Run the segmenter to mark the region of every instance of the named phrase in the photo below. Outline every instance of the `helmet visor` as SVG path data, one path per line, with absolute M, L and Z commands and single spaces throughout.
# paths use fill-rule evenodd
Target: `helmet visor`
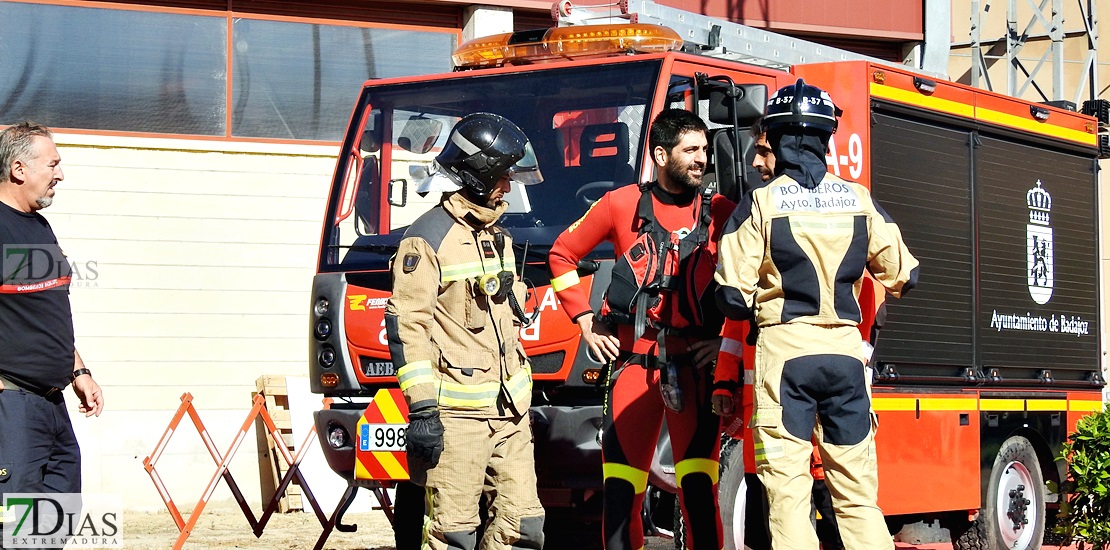
M 536 156 L 530 142 L 525 144 L 525 152 L 524 156 L 509 168 L 509 176 L 511 181 L 524 185 L 530 185 L 540 183 L 544 180 L 538 165 Z

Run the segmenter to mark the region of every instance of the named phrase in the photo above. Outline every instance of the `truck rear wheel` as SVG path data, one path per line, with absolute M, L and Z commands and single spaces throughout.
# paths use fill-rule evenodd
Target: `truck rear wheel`
M 1046 520 L 1043 474 L 1033 445 L 1025 437 L 1013 436 L 1003 443 L 994 462 L 983 508 L 975 522 L 957 522 L 949 525 L 955 550 L 1038 550 L 1042 545 Z

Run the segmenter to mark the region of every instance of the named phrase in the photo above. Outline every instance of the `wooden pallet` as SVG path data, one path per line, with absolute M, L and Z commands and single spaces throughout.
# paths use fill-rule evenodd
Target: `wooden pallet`
M 285 376 L 263 375 L 256 380 L 256 393 L 264 396 L 266 409 L 280 432 L 283 444 L 288 448 L 290 455 L 295 455 L 296 451 L 291 426 L 286 380 Z M 268 502 L 273 496 L 277 486 L 289 467 L 262 419 L 258 418 L 256 422 L 256 433 L 259 450 L 260 481 L 262 502 Z M 294 477 L 285 494 L 279 501 L 279 511 L 283 513 L 303 510 L 301 489 L 298 480 Z

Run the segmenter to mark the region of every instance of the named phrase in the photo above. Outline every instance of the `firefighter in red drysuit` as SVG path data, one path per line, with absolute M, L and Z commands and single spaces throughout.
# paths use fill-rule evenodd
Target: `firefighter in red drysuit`
M 645 543 L 640 513 L 648 480 L 648 473 L 664 415 L 670 433 L 680 505 L 687 528 L 686 548 L 720 550 L 722 538 L 717 496 L 720 420 L 710 409 L 712 367 L 719 350 L 723 317 L 712 304 L 711 277 L 716 261 L 716 246 L 722 226 L 736 205 L 723 196 L 704 194 L 701 180 L 706 163 L 706 123 L 688 111 L 671 108 L 659 114 L 650 128 L 649 146 L 659 179 L 646 186 L 629 185 L 608 192 L 556 240 L 549 255 L 553 286 L 566 312 L 578 325 L 593 355 L 610 363 L 602 433 L 604 493 L 604 546 L 610 550 L 641 549 Z M 640 239 L 644 198 L 649 198 L 655 224 L 679 237 L 702 230 L 708 238 L 692 254 L 698 268 L 689 279 L 705 305 L 703 322 L 678 335 L 648 327 L 638 338 L 634 324 L 608 325 L 590 308 L 588 290 L 580 283 L 577 262 L 604 241 L 611 242 L 619 259 Z M 677 410 L 666 404 L 660 388 L 660 367 L 675 364 L 684 404 Z

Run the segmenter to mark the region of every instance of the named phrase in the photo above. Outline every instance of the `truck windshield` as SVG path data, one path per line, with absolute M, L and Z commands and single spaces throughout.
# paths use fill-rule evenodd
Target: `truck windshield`
M 626 59 L 601 71 L 598 66 L 553 69 L 477 76 L 464 73 L 440 80 L 368 86 L 355 110 L 355 120 L 332 187 L 321 255 L 321 271 L 384 270 L 407 225 L 440 201 L 441 193 L 435 191 L 422 195 L 417 192 L 431 162 L 443 146 L 454 123 L 467 114 L 484 111 L 499 114 L 516 123 L 530 138 L 545 181 L 527 187 L 515 184 L 506 199 L 511 207 L 499 223 L 513 234 L 516 244 L 530 246 L 529 256 L 543 254 L 565 228 L 579 218 L 605 191 L 642 180 L 639 169 L 648 123 L 646 118 L 662 63 L 656 60 L 630 62 Z

